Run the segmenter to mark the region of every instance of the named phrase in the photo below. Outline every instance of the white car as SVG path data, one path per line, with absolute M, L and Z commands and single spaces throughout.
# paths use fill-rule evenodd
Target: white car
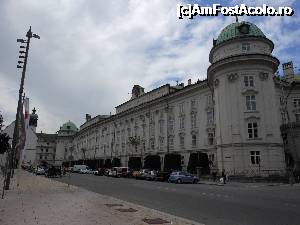
M 35 173 L 37 174 L 35 175 L 44 175 L 45 174 L 45 170 L 42 168 L 38 167 Z
M 81 174 L 93 174 L 94 171 L 89 169 L 82 169 L 78 172 Z

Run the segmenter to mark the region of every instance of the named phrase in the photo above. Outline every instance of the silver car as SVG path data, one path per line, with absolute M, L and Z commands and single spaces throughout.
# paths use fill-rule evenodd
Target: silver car
M 197 183 L 199 182 L 199 178 L 193 175 L 186 172 L 180 171 L 178 172 L 172 172 L 169 177 L 168 182 L 172 182 L 180 184 L 181 183 Z

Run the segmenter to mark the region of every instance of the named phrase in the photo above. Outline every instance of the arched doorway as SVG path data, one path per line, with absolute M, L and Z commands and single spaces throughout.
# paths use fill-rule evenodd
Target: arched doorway
M 195 174 L 197 173 L 197 167 L 200 167 L 200 170 L 201 174 L 208 174 L 210 173 L 209 162 L 208 156 L 206 153 L 198 152 L 196 153 L 191 153 L 189 159 L 188 167 L 187 168 L 188 172 Z
M 164 171 L 179 170 L 181 170 L 182 169 L 181 164 L 181 156 L 180 154 L 172 153 L 170 154 L 166 154 L 164 158 Z
M 107 168 L 111 168 L 112 166 L 111 160 L 110 159 L 106 159 L 104 163 L 104 167 Z
M 112 163 L 112 167 L 120 167 L 121 165 L 120 159 L 118 158 L 113 158 Z
M 145 157 L 144 162 L 144 167 L 145 169 L 160 170 L 161 168 L 161 163 L 160 156 L 158 155 L 149 155 Z
M 130 157 L 128 163 L 128 167 L 131 169 L 136 170 L 140 170 L 142 167 L 141 157 Z

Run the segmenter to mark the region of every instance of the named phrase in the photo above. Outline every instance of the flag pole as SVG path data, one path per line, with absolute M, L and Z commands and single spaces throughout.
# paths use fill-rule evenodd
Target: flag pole
M 19 187 L 20 179 L 21 167 L 22 161 L 21 163 L 22 159 L 22 155 L 25 147 L 25 143 L 23 143 L 21 147 L 21 145 L 19 145 L 19 159 L 18 163 L 17 167 L 18 165 L 17 180 L 17 187 Z M 23 134 L 21 135 L 24 135 L 25 130 L 25 126 L 24 115 L 22 115 L 22 119 L 21 120 L 24 127 L 23 131 L 22 129 Z M 22 111 L 21 113 L 23 114 L 24 105 L 25 101 L 25 92 L 23 96 L 22 99 L 23 97 Z M 25 142 L 26 140 L 26 132 L 25 134 Z M 27 110 L 26 108 L 25 110 Z
M 17 42 L 26 43 L 26 45 L 25 56 L 19 56 L 19 58 L 24 58 L 24 62 L 22 67 L 18 65 L 17 68 L 23 68 L 22 73 L 20 87 L 19 92 L 19 96 L 17 110 L 15 124 L 12 143 L 12 147 L 7 174 L 7 176 L 5 182 L 5 190 L 9 190 L 10 184 L 10 180 L 13 174 L 13 171 L 16 154 L 16 146 L 18 142 L 19 138 L 19 122 L 20 112 L 22 101 L 22 95 L 23 93 L 25 76 L 28 57 L 30 42 L 31 37 L 38 38 L 38 39 L 41 38 L 37 35 L 32 33 L 31 29 L 31 25 L 26 35 L 27 39 L 27 41 L 22 39 L 17 39 Z

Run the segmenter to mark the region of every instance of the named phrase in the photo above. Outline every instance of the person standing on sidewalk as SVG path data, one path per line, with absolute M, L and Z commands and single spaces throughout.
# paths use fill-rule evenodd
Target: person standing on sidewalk
M 223 179 L 223 184 L 226 184 L 226 178 L 225 169 L 223 169 L 222 172 L 221 176 Z
M 291 186 L 293 186 L 295 182 L 295 177 L 293 169 L 290 169 L 289 176 L 289 182 Z

